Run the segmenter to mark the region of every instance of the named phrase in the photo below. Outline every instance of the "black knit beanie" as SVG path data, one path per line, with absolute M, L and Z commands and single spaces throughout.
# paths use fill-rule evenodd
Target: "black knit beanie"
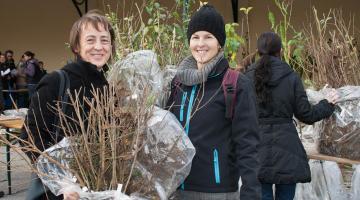
M 198 31 L 205 31 L 209 32 L 215 36 L 215 37 L 218 41 L 221 47 L 223 47 L 225 43 L 226 38 L 225 27 L 223 18 L 220 13 L 218 13 L 214 7 L 210 5 L 204 5 L 197 11 L 193 14 L 188 25 L 187 36 L 189 42 L 192 35 L 193 34 Z

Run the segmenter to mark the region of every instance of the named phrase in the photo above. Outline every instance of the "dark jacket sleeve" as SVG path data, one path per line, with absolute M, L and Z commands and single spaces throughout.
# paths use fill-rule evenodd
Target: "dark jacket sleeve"
M 312 124 L 325 118 L 329 117 L 334 111 L 334 105 L 329 103 L 326 99 L 322 100 L 317 104 L 313 106 L 309 103 L 308 98 L 305 91 L 301 80 L 298 74 L 295 74 L 294 95 L 295 95 L 294 114 L 296 118 L 303 122 L 307 124 Z
M 255 91 L 249 79 L 247 79 L 244 75 L 240 75 L 238 83 L 239 87 L 236 101 L 236 105 L 234 115 L 232 126 L 232 138 L 236 145 L 235 150 L 237 157 L 237 161 L 242 182 L 242 185 L 240 191 L 240 200 L 261 200 L 261 186 L 257 178 L 259 168 L 258 153 L 258 148 L 260 137 L 256 109 L 256 103 L 254 91 Z
M 174 102 L 175 98 L 174 100 L 174 96 L 179 88 L 175 88 L 177 87 L 175 82 L 175 78 L 173 78 L 172 82 L 171 80 L 170 90 L 170 94 L 168 99 L 166 103 L 165 109 L 170 111 L 171 113 L 172 109 Z
M 59 87 L 59 77 L 56 73 L 52 73 L 45 76 L 38 85 L 34 94 L 31 98 L 28 114 L 25 119 L 25 124 L 29 130 L 27 131 L 23 127 L 21 138 L 30 142 L 32 137 L 34 143 L 36 147 L 42 151 L 50 146 L 55 143 L 54 141 L 54 137 L 52 134 L 54 129 L 55 113 L 53 108 L 57 99 Z

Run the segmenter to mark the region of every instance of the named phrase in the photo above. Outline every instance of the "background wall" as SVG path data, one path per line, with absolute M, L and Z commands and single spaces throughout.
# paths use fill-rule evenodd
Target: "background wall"
M 79 16 L 71 0 L 58 0 L 54 1 L 44 0 L 1 0 L 0 13 L 1 26 L 0 31 L 0 51 L 4 51 L 11 48 L 15 53 L 15 60 L 17 61 L 25 50 L 29 50 L 33 51 L 38 59 L 44 61 L 46 66 L 49 71 L 60 68 L 65 64 L 67 60 L 72 58 L 72 54 L 66 45 L 70 29 L 73 23 Z M 319 14 L 326 12 L 331 8 L 342 8 L 345 15 L 351 14 L 356 14 L 360 5 L 360 0 L 294 0 L 292 21 L 296 28 L 301 28 L 311 14 L 311 7 L 314 6 L 318 9 Z M 270 29 L 270 24 L 267 19 L 267 14 L 269 9 L 275 13 L 278 20 L 280 15 L 272 0 L 239 0 L 239 7 L 254 7 L 249 16 L 252 47 L 253 50 L 257 37 L 260 33 Z M 141 4 L 144 0 L 88 0 L 89 4 L 89 10 L 96 8 L 102 10 L 106 9 L 107 4 L 111 5 L 112 10 L 117 11 L 119 16 L 123 16 L 125 12 L 136 12 L 136 8 L 127 6 L 125 10 L 122 3 L 135 2 Z M 208 2 L 216 7 L 223 15 L 226 22 L 232 22 L 232 9 L 230 0 L 208 0 Z M 174 0 L 159 0 L 160 3 L 170 8 L 174 5 Z M 355 15 L 356 26 L 360 28 L 360 17 Z M 244 18 L 244 14 L 239 11 L 239 22 Z
M 71 51 L 66 47 L 65 43 L 68 42 L 69 32 L 74 21 L 78 18 L 78 14 L 71 0 L 58 0 L 54 1 L 44 0 L 1 0 L 0 13 L 1 28 L 0 29 L 0 51 L 4 52 L 8 49 L 12 49 L 15 53 L 15 57 L 16 62 L 20 59 L 21 55 L 27 50 L 34 52 L 37 58 L 44 61 L 47 68 L 53 70 L 65 64 L 66 60 L 72 58 Z M 94 7 L 93 3 L 90 3 L 90 7 Z

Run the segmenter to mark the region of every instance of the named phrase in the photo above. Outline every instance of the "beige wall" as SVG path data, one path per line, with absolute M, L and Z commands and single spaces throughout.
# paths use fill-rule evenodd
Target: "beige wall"
M 0 20 L 2 25 L 0 29 L 0 51 L 3 52 L 8 49 L 12 49 L 15 53 L 15 59 L 17 62 L 25 50 L 29 50 L 35 53 L 37 58 L 44 61 L 47 68 L 56 69 L 63 65 L 67 59 L 72 58 L 71 52 L 65 45 L 68 41 L 68 37 L 70 29 L 74 21 L 78 18 L 78 14 L 71 0 L 1 0 L 0 13 Z M 90 7 L 95 7 L 91 4 L 90 2 Z
M 0 31 L 0 51 L 4 52 L 7 48 L 15 51 L 15 59 L 18 60 L 24 51 L 29 50 L 33 51 L 38 59 L 43 60 L 50 71 L 59 68 L 65 64 L 66 60 L 72 58 L 71 52 L 64 43 L 68 42 L 68 35 L 72 24 L 78 18 L 78 14 L 71 0 L 1 0 L 0 13 L 1 26 Z M 301 27 L 305 20 L 311 13 L 311 5 L 315 5 L 321 13 L 330 9 L 328 8 L 342 7 L 345 14 L 352 13 L 355 15 L 360 5 L 360 0 L 294 0 L 293 21 L 296 27 Z M 240 7 L 246 7 L 250 6 L 254 7 L 250 14 L 250 24 L 252 47 L 255 44 L 257 35 L 264 31 L 269 30 L 270 25 L 267 19 L 267 14 L 268 8 L 275 12 L 278 10 L 274 7 L 273 0 L 239 0 Z M 117 10 L 119 16 L 123 16 L 123 4 L 133 0 L 88 0 L 90 9 L 96 8 L 103 9 L 105 5 L 110 4 L 113 10 Z M 230 0 L 208 0 L 208 2 L 216 7 L 224 16 L 226 22 L 232 22 L 232 9 Z M 170 7 L 174 4 L 174 0 L 160 0 L 161 3 Z M 136 11 L 136 7 L 130 8 L 128 5 L 124 11 Z M 360 27 L 360 19 L 357 15 L 356 20 L 357 27 Z M 239 21 L 243 18 L 243 14 L 239 11 Z M 140 4 L 144 0 L 134 0 Z

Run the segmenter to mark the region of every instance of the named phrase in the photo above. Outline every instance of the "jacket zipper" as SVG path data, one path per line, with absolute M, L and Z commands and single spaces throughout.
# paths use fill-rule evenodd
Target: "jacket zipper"
M 213 159 L 214 165 L 215 180 L 216 184 L 220 184 L 220 177 L 219 162 L 218 153 L 217 149 L 214 149 L 213 156 L 214 154 L 214 161 Z
M 186 121 L 185 128 L 186 135 L 188 135 L 189 129 L 189 125 L 191 114 L 194 98 L 196 89 L 196 85 L 194 85 L 192 89 L 190 97 L 188 106 L 187 115 Z M 187 92 L 185 92 L 183 96 L 180 114 L 180 121 L 184 120 L 182 115 L 185 103 L 186 98 L 187 96 Z M 184 181 L 181 185 L 181 190 L 184 190 L 185 186 Z
M 189 131 L 189 126 L 191 115 L 193 104 L 196 88 L 198 86 L 194 85 L 192 89 L 190 98 L 188 106 L 187 115 L 185 129 L 186 134 L 188 135 Z
M 181 106 L 180 111 L 179 121 L 182 122 L 183 122 L 184 108 L 187 96 L 187 92 L 184 92 L 182 98 Z

